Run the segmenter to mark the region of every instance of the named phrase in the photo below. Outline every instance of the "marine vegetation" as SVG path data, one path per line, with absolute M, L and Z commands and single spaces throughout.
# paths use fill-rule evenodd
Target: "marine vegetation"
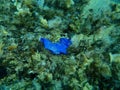
M 119 90 L 120 88 L 120 0 L 0 0 L 0 90 Z

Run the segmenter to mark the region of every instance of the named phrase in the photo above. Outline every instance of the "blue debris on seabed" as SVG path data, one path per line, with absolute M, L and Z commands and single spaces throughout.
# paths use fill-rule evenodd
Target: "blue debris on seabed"
M 52 42 L 48 39 L 44 38 L 40 38 L 40 42 L 43 43 L 45 48 L 49 50 L 54 54 L 67 54 L 67 49 L 72 43 L 70 39 L 64 38 L 60 38 L 60 40 L 58 42 L 54 43 Z

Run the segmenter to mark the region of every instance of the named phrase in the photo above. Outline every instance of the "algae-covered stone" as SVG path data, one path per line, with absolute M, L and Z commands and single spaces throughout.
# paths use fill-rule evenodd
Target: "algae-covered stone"
M 104 64 L 101 64 L 100 68 L 100 72 L 102 76 L 106 78 L 110 78 L 112 75 L 111 69 L 110 66 L 106 63 L 102 63 Z
M 68 8 L 72 7 L 70 6 L 73 5 L 74 5 L 74 1 L 72 0 L 65 0 L 66 6 Z
M 40 20 L 41 26 L 42 26 L 46 28 L 48 27 L 48 22 L 45 18 L 41 17 L 40 16 Z
M 83 90 L 93 90 L 93 86 L 88 83 L 87 82 L 83 88 Z
M 113 77 L 116 81 L 115 85 L 116 83 L 116 85 L 119 84 L 120 84 L 119 80 L 120 82 L 120 54 L 114 54 L 110 53 L 110 57 L 111 67 L 113 68 L 112 73 L 113 71 Z M 118 82 L 118 83 L 117 84 L 117 82 Z
M 72 46 L 76 48 L 77 48 L 80 43 L 80 41 L 84 39 L 84 35 L 82 34 L 78 35 L 74 35 L 71 40 L 72 42 Z
M 119 65 L 120 61 L 120 54 L 115 54 L 109 53 L 110 57 L 110 62 L 113 63 L 118 63 Z

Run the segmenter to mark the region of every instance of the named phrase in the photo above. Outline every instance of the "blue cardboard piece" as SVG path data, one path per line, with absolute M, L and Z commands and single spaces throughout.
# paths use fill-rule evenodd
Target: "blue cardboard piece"
M 54 54 L 67 54 L 67 49 L 72 43 L 70 39 L 64 38 L 60 38 L 59 42 L 54 43 L 49 40 L 45 38 L 40 38 L 40 42 L 43 43 L 45 48 L 49 50 Z

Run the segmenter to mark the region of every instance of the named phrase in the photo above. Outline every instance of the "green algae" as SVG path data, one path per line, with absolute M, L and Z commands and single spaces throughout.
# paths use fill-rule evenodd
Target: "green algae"
M 120 50 L 120 32 L 119 28 L 120 28 L 119 24 L 120 12 L 119 5 L 111 2 L 107 0 L 101 0 L 104 7 L 100 6 L 100 4 L 97 8 L 96 2 L 98 4 L 100 0 L 94 1 L 95 0 L 6 0 L 2 1 L 0 1 L 0 53 L 0 73 L 4 73 L 0 75 L 0 89 L 23 90 L 75 90 L 103 90 L 101 89 L 108 90 L 115 90 L 120 88 Z M 39 41 L 39 37 L 45 37 L 55 42 L 60 38 L 63 37 L 71 38 L 73 44 L 71 46 L 68 50 L 68 55 L 54 55 L 46 50 L 45 50 L 43 46 Z M 111 11 L 106 13 L 106 10 Z

